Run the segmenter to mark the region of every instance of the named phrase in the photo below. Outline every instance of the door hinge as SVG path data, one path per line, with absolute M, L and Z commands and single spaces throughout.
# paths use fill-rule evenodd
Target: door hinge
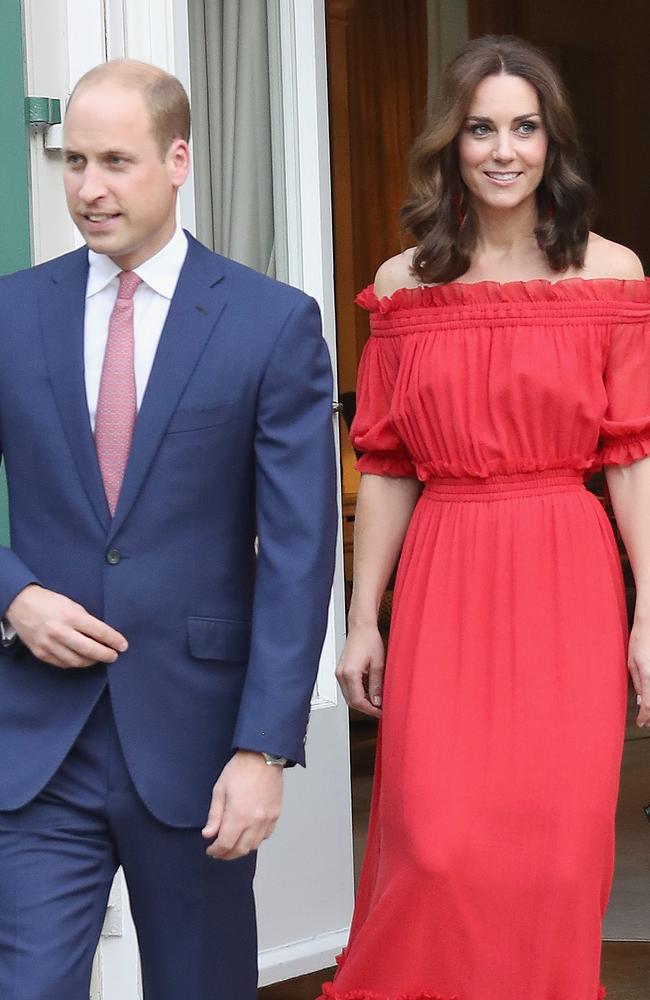
M 61 113 L 61 101 L 55 98 L 41 97 L 34 97 L 30 96 L 25 98 L 25 112 L 27 124 L 33 126 L 48 126 L 60 124 L 62 122 Z

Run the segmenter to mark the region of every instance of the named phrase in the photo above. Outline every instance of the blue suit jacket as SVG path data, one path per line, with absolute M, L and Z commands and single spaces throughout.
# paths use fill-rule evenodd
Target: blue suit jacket
M 0 809 L 18 809 L 41 790 L 66 754 L 107 683 L 129 771 L 142 798 L 155 817 L 174 826 L 201 826 L 207 814 L 212 785 L 235 747 L 270 751 L 302 763 L 309 704 L 324 634 L 334 558 L 336 519 L 331 370 L 316 303 L 300 292 L 214 254 L 191 239 L 138 417 L 123 486 L 114 518 L 110 518 L 95 452 L 84 388 L 83 339 L 87 254 L 85 248 L 41 266 L 0 279 L 0 446 L 6 462 L 12 549 L 0 548 L 0 617 L 19 591 L 32 580 L 72 598 L 125 634 L 130 649 L 112 666 L 63 671 L 37 660 L 19 643 L 0 653 Z

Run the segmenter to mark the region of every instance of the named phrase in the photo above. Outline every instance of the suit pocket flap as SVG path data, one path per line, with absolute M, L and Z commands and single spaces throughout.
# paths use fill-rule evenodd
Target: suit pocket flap
M 234 401 L 225 401 L 215 406 L 203 408 L 180 409 L 175 412 L 170 421 L 167 428 L 168 433 L 197 430 L 216 426 L 229 420 L 234 415 Z
M 194 657 L 202 659 L 216 659 L 246 661 L 249 655 L 251 632 L 251 626 L 249 622 L 201 617 L 188 617 L 187 625 L 190 652 Z

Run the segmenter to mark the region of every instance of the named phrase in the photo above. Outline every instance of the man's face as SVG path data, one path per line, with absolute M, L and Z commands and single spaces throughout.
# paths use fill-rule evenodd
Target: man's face
M 181 139 L 174 140 L 163 157 L 152 131 L 150 118 L 140 91 L 110 82 L 81 87 L 71 102 L 64 124 L 64 182 L 68 207 L 73 220 L 90 248 L 99 253 L 109 255 L 122 269 L 130 270 L 152 257 L 171 239 L 175 228 L 176 192 L 185 180 L 189 171 L 188 144 Z

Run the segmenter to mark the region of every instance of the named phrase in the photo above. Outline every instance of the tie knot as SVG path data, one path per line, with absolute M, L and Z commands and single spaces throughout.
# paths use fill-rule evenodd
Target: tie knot
M 128 300 L 132 299 L 137 287 L 142 283 L 142 279 L 138 275 L 131 271 L 121 271 L 119 275 L 119 282 L 118 299 Z

